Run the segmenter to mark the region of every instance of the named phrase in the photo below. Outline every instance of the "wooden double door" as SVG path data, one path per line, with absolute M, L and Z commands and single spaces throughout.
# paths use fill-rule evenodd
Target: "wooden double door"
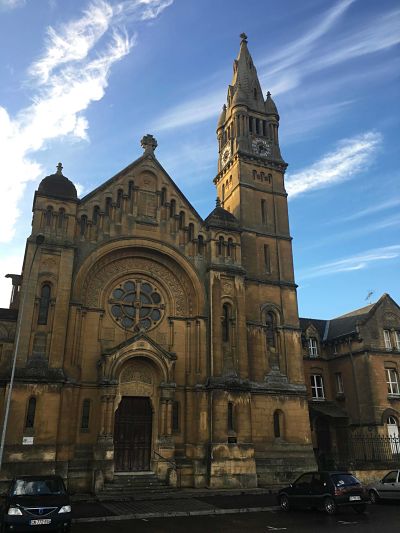
M 125 472 L 146 471 L 150 470 L 152 431 L 152 409 L 149 397 L 130 397 L 126 396 L 122 398 L 115 414 L 114 445 L 114 449 L 115 471 Z

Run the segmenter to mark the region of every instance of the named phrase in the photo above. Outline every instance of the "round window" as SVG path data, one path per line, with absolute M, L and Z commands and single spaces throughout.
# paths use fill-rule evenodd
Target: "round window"
M 165 306 L 162 302 L 162 297 L 158 289 L 146 280 L 136 279 L 128 279 L 112 289 L 109 301 L 109 306 L 110 312 L 113 318 L 123 329 L 137 331 L 148 330 L 157 325 L 162 319 Z

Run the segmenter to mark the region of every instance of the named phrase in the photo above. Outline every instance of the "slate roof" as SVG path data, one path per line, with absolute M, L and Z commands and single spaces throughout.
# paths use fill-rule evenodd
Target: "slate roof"
M 311 323 L 317 330 L 322 341 L 331 341 L 340 337 L 356 333 L 358 324 L 366 319 L 372 310 L 380 301 L 355 310 L 330 320 L 324 320 L 309 318 L 300 318 L 300 327 L 304 333 Z
M 38 189 L 38 193 L 42 195 L 60 199 L 71 200 L 77 200 L 77 191 L 74 184 L 66 177 L 62 173 L 62 166 L 60 162 L 57 167 L 57 173 L 47 176 L 43 179 L 39 185 Z
M 205 220 L 206 226 L 215 226 L 223 228 L 238 229 L 239 223 L 235 216 L 233 214 L 221 207 L 219 199 L 217 199 L 217 204 L 213 211 L 209 214 Z

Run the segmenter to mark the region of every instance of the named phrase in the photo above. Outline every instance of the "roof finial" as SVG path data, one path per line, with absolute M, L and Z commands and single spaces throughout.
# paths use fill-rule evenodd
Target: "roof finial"
M 240 34 L 241 42 L 243 42 L 247 43 L 247 36 L 244 32 Z
M 57 168 L 57 174 L 62 175 L 63 166 L 62 166 L 61 162 L 59 162 L 56 168 Z
M 269 90 L 267 93 L 267 98 L 270 98 L 271 97 L 271 93 Z
M 141 145 L 145 152 L 145 154 L 153 154 L 158 144 L 156 140 L 153 135 L 149 134 L 146 134 L 141 140 Z
M 219 197 L 217 195 L 216 202 L 216 207 L 221 207 L 221 202 Z

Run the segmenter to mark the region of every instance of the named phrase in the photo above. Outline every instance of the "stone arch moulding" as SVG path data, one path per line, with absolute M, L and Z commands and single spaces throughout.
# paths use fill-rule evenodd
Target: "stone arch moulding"
M 387 420 L 388 417 L 391 416 L 395 417 L 400 423 L 400 413 L 392 408 L 388 408 L 384 410 L 381 416 L 381 423 L 383 427 L 386 424 Z
M 101 358 L 98 363 L 99 371 L 99 382 L 106 383 L 117 384 L 122 370 L 128 363 L 132 363 L 136 360 L 144 360 L 156 368 L 160 376 L 160 382 L 169 383 L 173 381 L 176 355 L 167 351 L 161 347 L 152 339 L 142 332 L 125 343 L 107 353 L 103 353 Z
M 275 316 L 277 321 L 276 324 L 279 328 L 283 323 L 283 319 L 281 310 L 276 304 L 270 303 L 263 303 L 260 308 L 261 316 L 262 321 L 264 317 L 268 312 L 272 312 Z
M 101 307 L 100 297 L 102 288 L 113 279 L 118 279 L 124 274 L 128 275 L 143 270 L 148 274 L 162 280 L 163 284 L 174 297 L 176 305 L 175 311 L 177 316 L 199 315 L 204 313 L 205 309 L 204 289 L 197 273 L 189 261 L 179 252 L 167 244 L 147 239 L 135 238 L 137 239 L 119 239 L 115 241 L 109 241 L 92 253 L 84 260 L 76 274 L 72 291 L 73 299 L 89 307 Z

